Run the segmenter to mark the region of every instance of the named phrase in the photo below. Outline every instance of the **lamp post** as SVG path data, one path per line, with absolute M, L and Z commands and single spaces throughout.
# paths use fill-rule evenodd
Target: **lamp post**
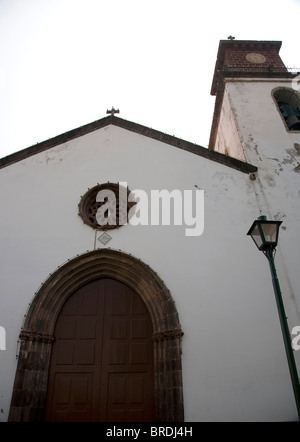
M 278 312 L 282 331 L 286 354 L 292 383 L 299 420 L 300 420 L 300 387 L 298 375 L 291 343 L 291 339 L 286 317 L 284 306 L 281 294 L 281 292 L 274 261 L 274 253 L 278 242 L 279 228 L 282 222 L 280 221 L 269 221 L 265 216 L 261 216 L 255 221 L 254 221 L 247 234 L 251 236 L 259 250 L 263 252 L 268 259 L 272 277 L 272 281 L 275 295 Z

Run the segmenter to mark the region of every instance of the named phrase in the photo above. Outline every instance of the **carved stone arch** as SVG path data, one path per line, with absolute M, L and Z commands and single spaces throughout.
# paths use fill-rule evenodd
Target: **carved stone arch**
M 285 126 L 288 131 L 300 131 L 300 94 L 296 88 L 297 87 L 293 88 L 280 86 L 273 89 L 272 92 L 272 97 L 276 104 L 279 113 L 283 121 Z
M 69 261 L 53 273 L 45 282 L 36 294 L 29 308 L 24 325 L 20 334 L 20 349 L 9 417 L 9 421 L 43 421 L 47 389 L 48 376 L 55 324 L 62 307 L 68 298 L 79 288 L 89 282 L 102 277 L 109 277 L 120 281 L 131 287 L 140 295 L 148 310 L 152 321 L 154 346 L 154 361 L 155 409 L 157 421 L 174 422 L 184 421 L 181 358 L 181 342 L 182 332 L 175 304 L 168 289 L 163 282 L 151 268 L 138 259 L 125 253 L 109 249 L 103 249 L 95 251 L 88 252 Z

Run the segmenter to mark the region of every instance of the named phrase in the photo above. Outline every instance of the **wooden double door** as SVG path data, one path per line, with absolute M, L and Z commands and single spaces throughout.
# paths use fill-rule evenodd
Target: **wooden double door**
M 45 415 L 45 421 L 84 422 L 125 422 L 154 421 L 153 350 L 151 320 L 145 305 L 138 294 L 124 284 L 109 278 L 103 278 L 85 285 L 75 292 L 64 305 L 56 323 L 55 334 L 50 366 Z

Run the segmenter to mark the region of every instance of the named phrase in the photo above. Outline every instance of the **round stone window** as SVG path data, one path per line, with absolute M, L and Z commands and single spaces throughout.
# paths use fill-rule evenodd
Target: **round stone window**
M 128 197 L 130 193 L 129 188 L 115 183 L 106 183 L 104 184 L 100 184 L 88 190 L 82 197 L 78 206 L 79 214 L 83 220 L 84 223 L 95 229 L 101 230 L 105 230 L 117 228 L 127 223 L 130 215 L 128 211 L 137 203 L 128 201 Z

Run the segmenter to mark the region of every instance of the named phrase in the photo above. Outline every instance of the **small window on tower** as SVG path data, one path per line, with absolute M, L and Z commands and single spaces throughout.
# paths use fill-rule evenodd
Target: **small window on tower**
M 296 90 L 288 88 L 278 88 L 273 92 L 273 96 L 276 101 L 286 126 L 289 131 L 296 131 L 300 130 L 300 94 Z

